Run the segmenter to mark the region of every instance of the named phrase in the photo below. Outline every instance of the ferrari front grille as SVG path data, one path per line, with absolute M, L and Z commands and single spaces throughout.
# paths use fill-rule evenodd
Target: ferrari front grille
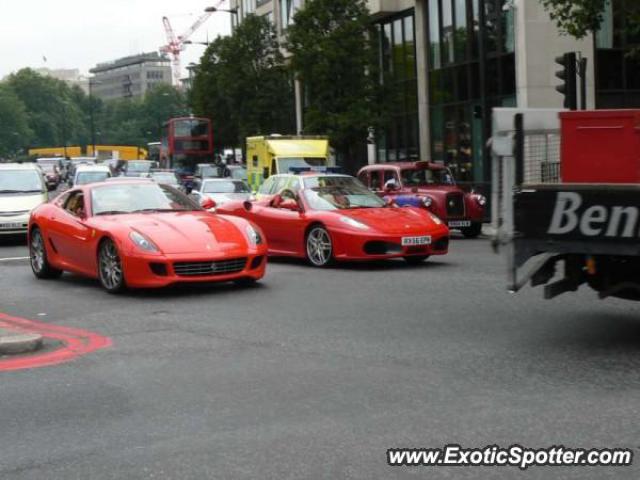
M 247 257 L 234 259 L 213 261 L 189 262 L 179 262 L 173 264 L 173 268 L 176 274 L 180 276 L 203 276 L 222 275 L 240 272 L 245 269 L 247 262 Z

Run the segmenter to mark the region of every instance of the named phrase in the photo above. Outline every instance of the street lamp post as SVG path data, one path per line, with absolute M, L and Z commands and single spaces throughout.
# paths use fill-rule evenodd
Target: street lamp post
M 209 46 L 210 44 L 211 43 L 207 41 L 203 42 L 194 41 L 188 40 L 186 40 L 182 43 L 186 45 L 191 45 L 196 44 L 198 45 Z
M 91 137 L 92 147 L 92 151 L 94 158 L 96 155 L 96 137 L 94 117 L 94 110 L 92 90 L 93 85 L 101 84 L 101 81 L 89 79 L 89 105 L 90 121 Z
M 237 15 L 238 13 L 238 9 L 237 7 L 230 9 L 223 9 L 212 6 L 204 8 L 206 9 L 203 10 L 208 13 L 223 12 L 225 12 Z

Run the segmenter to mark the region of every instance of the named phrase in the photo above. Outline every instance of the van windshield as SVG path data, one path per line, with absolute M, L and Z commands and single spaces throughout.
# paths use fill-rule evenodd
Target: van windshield
M 277 159 L 278 165 L 278 173 L 289 173 L 291 168 L 302 168 L 327 167 L 327 158 L 297 157 L 282 157 Z M 272 174 L 277 172 L 271 172 Z
M 0 170 L 0 193 L 27 193 L 44 192 L 44 186 L 40 174 L 35 170 Z

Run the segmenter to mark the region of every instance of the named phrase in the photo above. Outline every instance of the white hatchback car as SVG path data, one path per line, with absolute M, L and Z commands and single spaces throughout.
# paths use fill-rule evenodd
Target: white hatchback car
M 48 189 L 41 169 L 34 164 L 20 164 L 12 163 L 0 164 L 0 235 L 8 235 L 23 234 L 27 232 L 30 212 L 40 204 L 48 201 Z
M 75 186 L 98 182 L 104 181 L 112 176 L 110 168 L 105 165 L 79 165 L 76 169 L 73 180 L 72 185 Z

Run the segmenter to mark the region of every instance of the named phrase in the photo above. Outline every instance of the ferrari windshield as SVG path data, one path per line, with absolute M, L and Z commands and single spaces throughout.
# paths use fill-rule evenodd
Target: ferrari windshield
M 440 169 L 405 169 L 401 171 L 402 181 L 404 187 L 417 187 L 429 185 L 453 185 L 454 183 L 453 177 L 447 168 L 442 168 Z
M 25 193 L 40 192 L 44 191 L 44 186 L 40 174 L 35 170 L 0 170 L 0 193 Z
M 154 183 L 126 184 L 108 184 L 93 188 L 91 194 L 93 215 L 121 214 L 141 212 L 157 212 L 190 211 L 200 209 L 187 197 L 178 191 L 168 186 Z
M 352 177 L 344 176 L 328 176 L 326 177 L 318 176 L 304 179 L 305 188 L 303 191 L 306 199 L 310 207 L 315 210 L 335 210 L 357 208 L 379 208 L 385 206 L 385 202 L 366 188 L 360 181 Z

